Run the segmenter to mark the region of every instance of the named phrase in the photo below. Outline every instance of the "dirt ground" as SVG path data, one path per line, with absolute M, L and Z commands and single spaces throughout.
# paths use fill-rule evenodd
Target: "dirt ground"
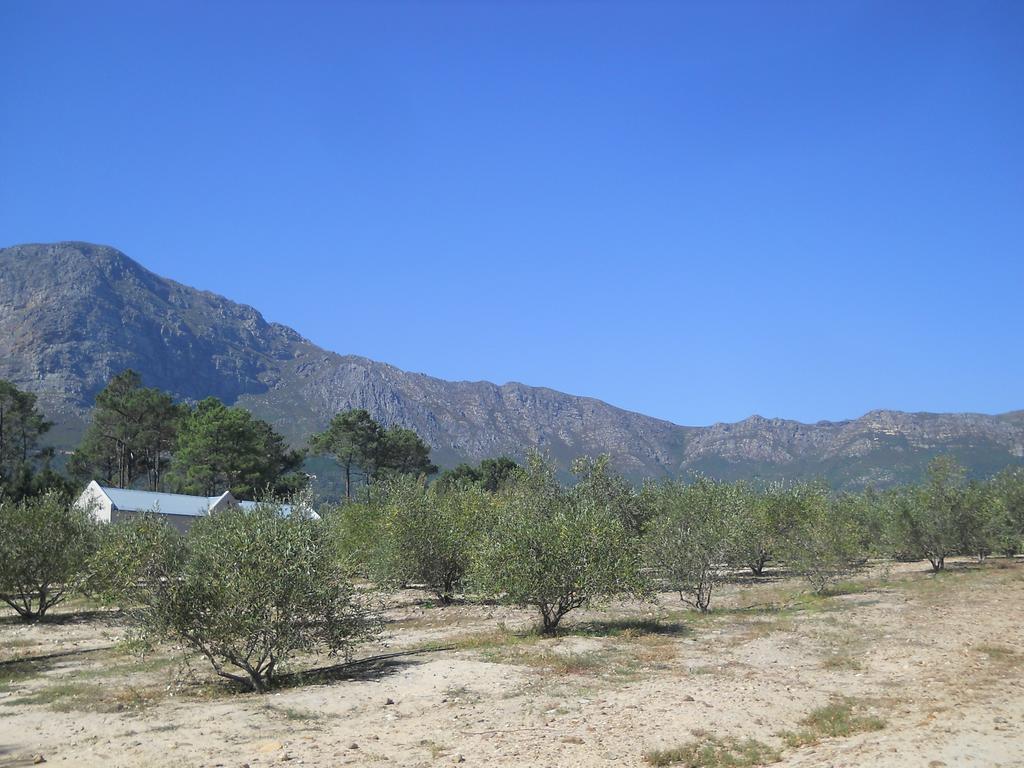
M 946 574 L 930 575 L 925 564 L 871 567 L 826 598 L 809 597 L 798 580 L 780 578 L 726 586 L 717 594 L 709 617 L 685 611 L 676 595 L 663 595 L 653 604 L 612 605 L 569 616 L 561 636 L 542 639 L 526 631 L 534 619 L 530 612 L 475 604 L 438 608 L 413 590 L 393 597 L 382 641 L 359 649 L 358 657 L 392 656 L 290 684 L 268 695 L 238 694 L 216 680 L 201 659 L 184 666 L 173 648 L 140 659 L 124 642 L 127 629 L 119 615 L 71 605 L 43 624 L 23 625 L 9 615 L 0 616 L 0 766 L 32 765 L 34 759 L 77 766 L 437 766 L 644 766 L 686 756 L 671 749 L 757 740 L 736 765 L 840 766 L 1024 766 L 1024 563 L 996 559 L 982 565 L 956 561 Z M 852 722 L 837 736 L 816 729 L 826 705 L 844 710 Z M 304 667 L 331 665 L 330 658 L 305 660 Z M 697 764 L 716 765 L 712 747 Z

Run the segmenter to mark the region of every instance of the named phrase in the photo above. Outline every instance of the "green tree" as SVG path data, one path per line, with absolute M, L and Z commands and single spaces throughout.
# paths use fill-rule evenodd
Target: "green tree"
M 963 550 L 965 529 L 968 521 L 968 498 L 964 469 L 950 457 L 940 456 L 929 463 L 927 481 L 923 486 L 906 488 L 890 493 L 888 498 L 893 507 L 896 540 L 901 551 L 905 554 L 928 559 L 934 571 L 944 570 L 946 557 Z
M 506 455 L 495 458 L 485 458 L 476 466 L 466 463 L 462 463 L 451 469 L 446 470 L 438 477 L 436 484 L 443 489 L 449 487 L 471 484 L 476 485 L 491 493 L 497 493 L 509 479 L 523 468 L 515 461 Z
M 0 380 L 0 489 L 16 499 L 32 493 L 33 463 L 38 459 L 49 456 L 39 446 L 40 438 L 52 427 L 37 407 L 37 399 L 35 394 L 20 390 L 9 381 Z
M 420 479 L 406 476 L 392 479 L 385 483 L 378 529 L 379 555 L 376 561 L 376 573 L 379 583 L 387 585 L 422 584 L 435 593 L 443 606 L 451 603 L 457 591 L 461 589 L 464 577 L 470 566 L 472 554 L 480 533 L 490 518 L 494 501 L 493 496 L 475 484 L 441 489 L 435 486 L 425 487 Z
M 355 642 L 371 635 L 374 628 L 365 604 L 334 556 L 327 530 L 316 521 L 298 515 L 283 516 L 275 504 L 262 504 L 249 511 L 234 507 L 197 521 L 187 537 L 169 542 L 182 548 L 176 553 L 144 541 L 142 551 L 158 553 L 147 560 L 163 577 L 144 579 L 135 595 L 140 607 L 136 614 L 149 637 L 168 639 L 204 656 L 218 675 L 262 694 L 270 688 L 278 671 L 298 653 L 323 652 L 347 657 Z M 131 568 L 124 577 L 132 581 L 138 574 Z
M 836 582 L 855 568 L 864 558 L 864 534 L 859 521 L 859 510 L 853 497 L 833 498 L 826 486 L 815 483 L 804 483 L 793 486 L 791 490 L 793 517 L 785 529 L 783 543 L 780 547 L 783 556 L 791 568 L 805 577 L 819 594 L 824 593 Z
M 635 536 L 642 533 L 652 514 L 652 506 L 645 493 L 638 493 L 632 485 L 611 469 L 609 455 L 602 455 L 596 458 L 583 457 L 574 461 L 571 469 L 578 479 L 576 490 L 577 495 L 582 494 L 605 507 L 606 511 L 618 519 L 629 534 Z
M 754 576 L 763 576 L 768 563 L 777 551 L 782 539 L 783 531 L 787 521 L 792 519 L 797 501 L 790 486 L 782 483 L 774 483 L 759 491 L 746 487 L 737 486 L 737 491 L 741 493 L 740 519 L 736 527 L 736 555 L 740 562 L 749 569 Z
M 97 477 L 107 484 L 122 488 L 131 488 L 143 477 L 151 490 L 162 490 L 184 407 L 174 403 L 170 395 L 158 389 L 144 387 L 138 373 L 127 370 L 115 376 L 97 396 L 91 421 L 70 463 L 71 473 L 83 480 Z
M 261 494 L 286 495 L 295 492 L 305 484 L 307 478 L 298 471 L 304 457 L 301 451 L 290 450 L 281 436 L 266 422 L 256 418 L 244 408 L 227 406 L 213 397 L 202 400 L 180 423 L 171 469 L 182 492 L 211 496 L 228 490 L 237 498 L 252 499 Z
M 371 463 L 371 478 L 378 478 L 383 475 L 409 475 L 414 476 L 435 474 L 439 469 L 430 460 L 430 447 L 412 430 L 397 427 L 386 430 Z
M 78 588 L 85 577 L 87 560 L 96 546 L 98 525 L 89 510 L 68 504 L 62 494 L 52 491 L 40 496 L 27 498 L 14 502 L 0 497 L 0 597 L 26 621 L 36 620 Z
M 369 496 L 369 487 L 377 480 L 398 475 L 429 475 L 437 472 L 437 467 L 430 462 L 430 449 L 414 431 L 398 427 L 384 429 L 366 410 L 358 409 L 336 414 L 326 431 L 311 436 L 309 446 L 315 454 L 332 456 L 342 469 L 346 499 L 353 499 L 356 480 L 361 478 Z
M 381 445 L 384 441 L 384 430 L 365 409 L 355 409 L 336 414 L 326 431 L 313 435 L 310 439 L 310 448 L 314 453 L 332 456 L 341 467 L 344 479 L 345 495 L 347 499 L 353 498 L 354 482 L 358 474 L 373 466 L 381 451 Z
M 1013 556 L 1019 553 L 1024 539 L 1024 467 L 1012 467 L 1002 471 L 989 481 L 989 497 L 993 510 L 994 534 L 994 545 L 997 550 L 1008 556 Z
M 479 468 L 467 463 L 461 463 L 453 468 L 445 470 L 440 474 L 435 483 L 436 487 L 442 490 L 473 485 L 477 486 L 481 486 L 483 477 Z
M 510 479 L 514 477 L 523 469 L 516 461 L 507 456 L 500 456 L 495 458 L 486 458 L 481 461 L 479 468 L 481 485 L 487 492 L 498 493 Z
M 703 477 L 688 485 L 678 482 L 662 484 L 653 495 L 657 507 L 657 513 L 647 531 L 644 543 L 647 562 L 669 588 L 679 593 L 681 599 L 705 614 L 709 609 L 713 590 L 727 575 L 734 561 L 739 557 L 736 528 L 742 519 L 745 491 L 742 485 L 720 482 Z
M 87 590 L 89 594 L 107 604 L 116 605 L 133 615 L 147 600 L 152 600 L 154 590 L 164 590 L 174 582 L 184 553 L 184 539 L 167 521 L 154 514 L 147 514 L 105 525 L 100 527 L 99 543 L 89 560 Z
M 383 512 L 381 505 L 345 499 L 342 503 L 322 506 L 319 510 L 323 524 L 329 533 L 332 548 L 338 562 L 353 573 L 366 578 L 375 577 L 380 551 L 380 541 L 381 519 Z
M 472 582 L 484 594 L 516 605 L 536 607 L 541 616 L 541 632 L 553 633 L 567 613 L 597 599 L 643 592 L 638 548 L 618 517 L 610 513 L 604 499 L 596 498 L 589 492 L 567 492 L 557 484 L 551 463 L 537 454 L 531 454 L 526 466 L 498 497 L 494 521 L 486 533 L 474 559 Z

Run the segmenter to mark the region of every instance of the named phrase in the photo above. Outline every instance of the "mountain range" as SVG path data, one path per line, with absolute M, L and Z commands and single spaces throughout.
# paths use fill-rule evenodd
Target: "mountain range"
M 754 416 L 737 423 L 700 427 L 684 426 L 617 408 L 598 400 L 515 383 L 447 381 L 361 357 L 325 351 L 286 326 L 266 321 L 256 309 L 154 274 L 113 247 L 77 242 L 21 245 L 0 249 L 0 377 L 38 394 L 40 406 L 55 425 L 50 437 L 56 447 L 71 448 L 83 432 L 95 396 L 113 375 L 129 367 L 141 373 L 145 385 L 158 387 L 183 400 L 197 400 L 210 395 L 244 406 L 299 444 L 341 410 L 364 407 L 385 425 L 411 427 L 432 446 L 434 461 L 444 466 L 504 454 L 520 457 L 532 446 L 545 450 L 564 466 L 575 456 L 608 453 L 619 470 L 631 478 L 678 476 L 697 471 L 724 478 L 824 478 L 840 487 L 882 486 L 920 477 L 928 460 L 941 452 L 955 455 L 975 476 L 987 475 L 1006 465 L 1024 463 L 1024 410 L 997 415 L 912 413 L 878 410 L 852 420 L 809 424 Z

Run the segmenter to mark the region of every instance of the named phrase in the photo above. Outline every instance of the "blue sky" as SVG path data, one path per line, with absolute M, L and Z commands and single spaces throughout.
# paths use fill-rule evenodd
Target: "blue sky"
M 1016 2 L 396 3 L 89 3 L 0 0 L 0 245 L 72 239 L 112 244 L 160 274 L 243 301 L 326 347 L 451 379 L 513 380 L 583 394 L 684 424 L 737 420 L 753 413 L 810 420 L 852 418 L 874 408 L 999 412 L 1024 406 L 1024 3 Z

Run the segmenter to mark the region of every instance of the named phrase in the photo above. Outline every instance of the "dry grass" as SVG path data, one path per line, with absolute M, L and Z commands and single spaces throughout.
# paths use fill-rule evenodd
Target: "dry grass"
M 986 656 L 989 661 L 1001 665 L 1016 665 L 1019 661 L 1020 653 L 1014 649 L 1004 645 L 989 644 L 974 646 L 973 650 Z
M 2 703 L 6 706 L 37 705 L 48 706 L 55 711 L 66 712 L 78 711 L 107 713 L 139 711 L 151 705 L 161 698 L 162 691 L 157 689 L 138 688 L 130 686 L 122 687 L 113 687 L 95 683 L 73 682 L 51 683 L 29 693 L 12 696 Z

